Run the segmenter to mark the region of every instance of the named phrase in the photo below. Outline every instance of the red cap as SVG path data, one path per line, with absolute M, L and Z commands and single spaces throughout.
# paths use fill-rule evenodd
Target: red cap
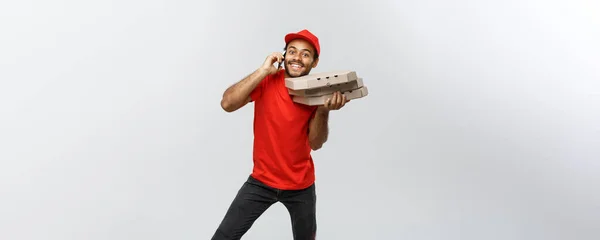
M 296 33 L 290 33 L 286 35 L 284 39 L 286 44 L 295 39 L 302 39 L 306 40 L 312 44 L 316 50 L 317 54 L 320 55 L 320 46 L 318 38 L 308 30 L 304 29 Z

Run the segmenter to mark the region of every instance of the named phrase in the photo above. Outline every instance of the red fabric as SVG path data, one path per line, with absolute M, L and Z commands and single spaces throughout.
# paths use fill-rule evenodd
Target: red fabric
M 287 34 L 284 38 L 284 40 L 286 44 L 293 40 L 298 38 L 306 40 L 312 44 L 315 47 L 317 54 L 321 55 L 320 54 L 320 44 L 318 38 L 308 30 L 304 29 L 296 33 L 291 33 Z
M 260 83 L 251 94 L 251 98 L 255 105 L 254 120 L 254 135 L 253 158 L 254 166 L 251 176 L 272 187 L 284 190 L 295 190 L 309 187 L 315 180 L 314 165 L 308 140 L 308 129 L 310 120 L 313 116 L 317 107 L 294 103 L 285 85 L 284 69 L 275 74 L 267 76 Z

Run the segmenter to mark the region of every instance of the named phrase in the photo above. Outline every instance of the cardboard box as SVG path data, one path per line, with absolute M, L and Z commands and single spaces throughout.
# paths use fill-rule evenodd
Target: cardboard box
M 325 94 L 327 95 L 315 96 L 292 96 L 293 101 L 297 103 L 313 106 L 318 105 L 322 105 L 324 104 L 326 99 L 331 97 L 334 94 Z M 366 86 L 362 86 L 357 89 L 349 90 L 342 92 L 342 94 L 346 96 L 347 100 L 351 100 L 360 98 L 364 97 L 368 95 L 368 90 Z
M 321 87 L 308 89 L 296 90 L 288 89 L 289 94 L 295 96 L 314 97 L 332 94 L 337 91 L 343 92 L 351 90 L 357 89 L 364 86 L 363 83 L 362 78 L 358 78 L 357 80 L 348 82 Z
M 332 72 L 327 72 L 311 74 L 305 76 L 294 78 L 285 78 L 285 84 L 288 89 L 295 90 L 302 90 L 311 89 L 333 85 L 341 84 L 358 80 L 357 75 L 355 71 L 330 71 Z

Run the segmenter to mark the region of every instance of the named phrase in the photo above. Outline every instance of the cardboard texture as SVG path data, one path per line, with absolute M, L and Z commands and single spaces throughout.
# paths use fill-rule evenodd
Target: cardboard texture
M 309 89 L 297 90 L 288 89 L 289 94 L 294 96 L 315 97 L 331 94 L 337 91 L 343 92 L 351 90 L 357 89 L 364 86 L 363 83 L 362 78 L 358 78 L 358 79 L 354 81 L 337 84 L 331 85 L 324 87 L 313 88 Z
M 292 96 L 293 101 L 297 103 L 313 106 L 318 105 L 322 105 L 324 104 L 326 99 L 331 97 L 334 94 L 325 94 L 327 95 L 317 96 L 308 97 L 306 96 Z M 347 100 L 351 100 L 360 98 L 364 97 L 368 95 L 368 90 L 366 86 L 362 86 L 357 89 L 350 90 L 342 92 L 342 94 L 346 96 Z
M 329 72 L 317 73 L 295 78 L 285 78 L 285 84 L 288 89 L 295 90 L 302 90 L 311 89 L 333 85 L 355 81 L 358 79 L 357 75 L 355 71 L 333 71 Z
M 324 104 L 326 99 L 332 97 L 333 93 L 338 91 L 345 95 L 347 100 L 351 100 L 361 98 L 368 95 L 368 91 L 367 86 L 363 84 L 363 79 L 358 77 L 355 71 L 331 71 L 329 72 L 317 73 L 295 78 L 285 78 L 285 84 L 291 97 L 294 102 L 312 106 Z

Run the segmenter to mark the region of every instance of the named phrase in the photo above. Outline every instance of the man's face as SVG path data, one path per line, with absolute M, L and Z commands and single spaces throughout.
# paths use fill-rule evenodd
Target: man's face
M 312 68 L 316 67 L 319 59 L 313 59 L 316 53 L 314 48 L 308 41 L 301 39 L 297 39 L 290 42 L 287 47 L 286 51 L 285 60 L 285 70 L 288 77 L 300 77 L 309 74 Z

